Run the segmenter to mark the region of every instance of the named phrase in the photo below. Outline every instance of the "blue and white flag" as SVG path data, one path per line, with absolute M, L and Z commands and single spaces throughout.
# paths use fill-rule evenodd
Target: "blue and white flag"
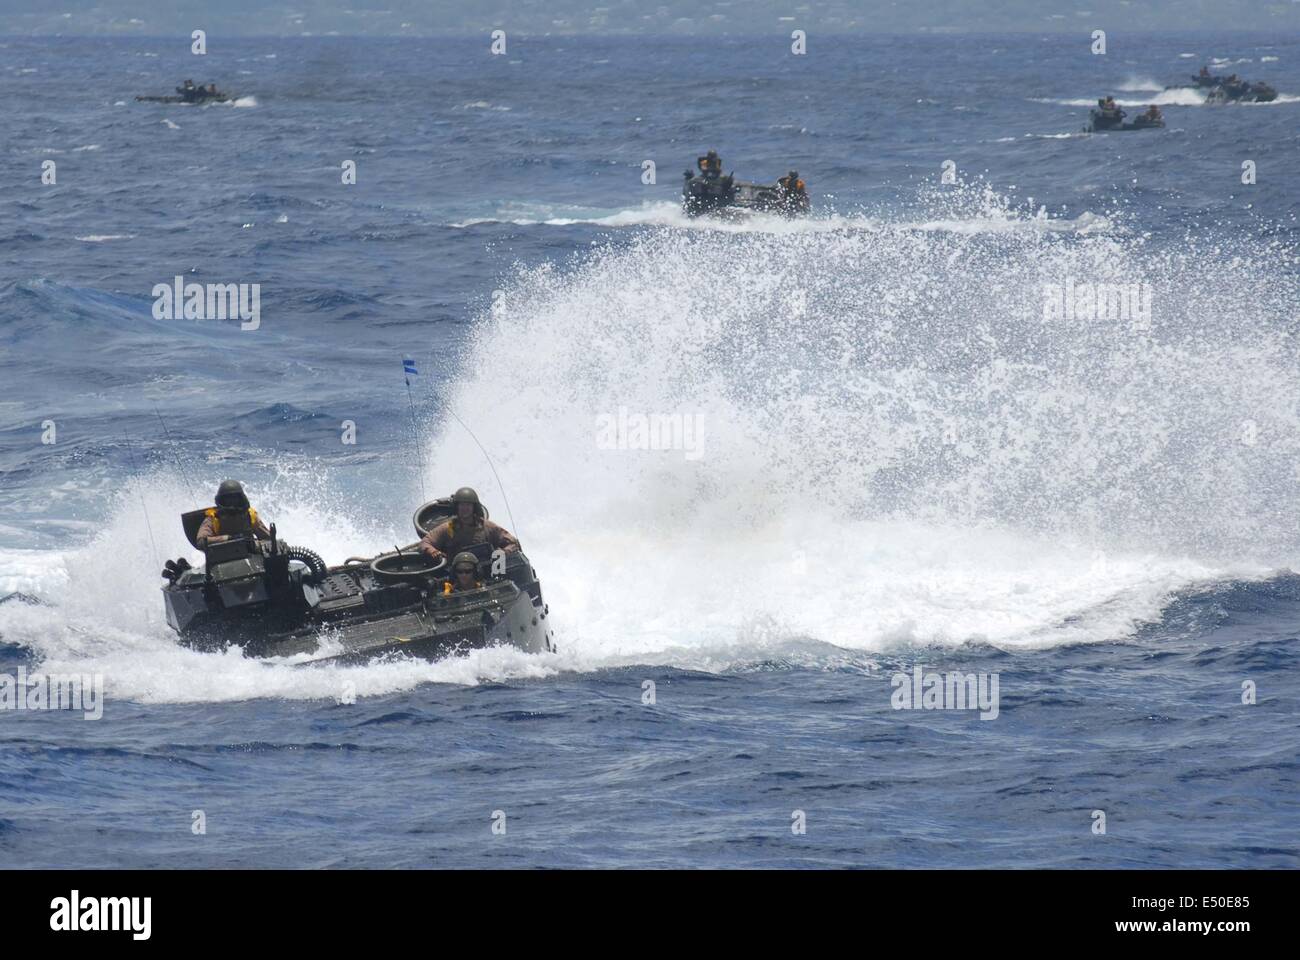
M 408 357 L 403 360 L 404 373 L 407 378 L 407 384 L 409 387 L 409 377 L 412 375 L 418 375 L 418 371 L 415 364 L 414 360 Z

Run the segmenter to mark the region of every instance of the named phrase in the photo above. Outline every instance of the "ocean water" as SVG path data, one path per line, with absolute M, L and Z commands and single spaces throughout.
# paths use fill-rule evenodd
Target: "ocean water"
M 1297 354 L 1300 38 L 1270 35 L 1113 37 L 1104 58 L 1073 36 L 813 38 L 799 57 L 781 33 L 754 39 L 515 38 L 495 57 L 486 39 L 216 38 L 199 61 L 183 39 L 0 38 L 0 586 L 42 600 L 0 602 L 0 674 L 102 676 L 103 719 L 68 711 L 0 710 L 0 866 L 1294 867 L 1299 865 L 1300 358 Z M 410 515 L 423 499 L 469 483 L 519 536 L 540 574 L 557 630 L 557 655 L 494 649 L 447 661 L 307 667 L 180 649 L 162 618 L 160 563 L 188 552 L 177 520 L 235 476 L 285 537 L 336 561 L 411 541 Z M 794 166 L 809 184 L 815 215 L 804 221 L 689 222 L 677 210 L 681 171 L 711 147 L 740 178 L 770 181 Z M 154 319 L 152 288 L 180 275 L 197 282 L 260 283 L 260 324 Z M 895 709 L 896 678 L 917 670 L 997 678 L 997 711 Z M 1073 284 L 1139 284 L 1150 316 L 1092 320 L 1045 316 L 1046 290 Z M 597 442 L 601 418 L 680 415 L 696 428 L 690 448 L 641 451 Z M 1215 106 L 1179 83 L 1204 63 L 1276 86 L 1274 104 Z M 1164 104 L 1166 130 L 1085 136 L 1088 103 L 1110 91 L 1125 105 Z M 135 103 L 191 77 L 240 95 L 233 103 L 193 106 Z M 401 358 L 420 366 L 408 398 Z

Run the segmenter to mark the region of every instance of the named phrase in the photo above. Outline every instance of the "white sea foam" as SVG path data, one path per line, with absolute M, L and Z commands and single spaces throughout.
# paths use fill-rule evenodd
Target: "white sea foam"
M 1152 96 L 1139 98 L 1116 97 L 1115 102 L 1122 107 L 1136 107 L 1154 104 L 1161 106 L 1201 106 L 1206 104 L 1205 94 L 1191 87 L 1175 87 L 1154 92 Z M 1060 99 L 1044 98 L 1030 98 L 1035 102 L 1056 104 L 1065 106 L 1089 108 L 1097 105 L 1097 97 Z
M 1125 91 L 1162 91 L 1166 85 L 1148 77 L 1130 77 L 1116 88 Z
M 613 228 L 648 226 L 728 234 L 796 235 L 856 231 L 884 232 L 902 230 L 948 231 L 964 233 L 985 233 L 1014 231 L 1049 232 L 1093 232 L 1109 228 L 1109 221 L 1088 212 L 1075 219 L 1028 216 L 1010 206 L 990 191 L 985 191 L 980 210 L 966 210 L 945 218 L 886 221 L 866 214 L 824 212 L 808 217 L 792 219 L 772 214 L 743 214 L 731 219 L 709 216 L 691 217 L 682 212 L 680 202 L 660 201 L 614 212 L 566 210 L 562 214 L 553 208 L 537 207 L 503 211 L 495 216 L 472 218 L 452 223 L 454 228 L 467 228 L 486 224 L 507 223 L 518 226 L 568 226 L 579 225 Z M 1061 134 L 1051 136 L 1072 137 L 1077 134 Z

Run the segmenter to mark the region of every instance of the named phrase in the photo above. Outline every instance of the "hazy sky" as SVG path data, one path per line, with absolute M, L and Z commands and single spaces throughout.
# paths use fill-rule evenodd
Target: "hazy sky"
M 309 34 L 418 35 L 479 32 L 500 28 L 524 34 L 563 33 L 635 33 L 654 34 L 763 33 L 803 28 L 811 32 L 923 32 L 1113 30 L 1258 30 L 1282 33 L 1300 32 L 1300 0 L 935 0 L 552 0 L 197 0 L 0 0 L 0 34 L 109 34 L 162 36 L 202 28 L 210 33 L 290 35 Z

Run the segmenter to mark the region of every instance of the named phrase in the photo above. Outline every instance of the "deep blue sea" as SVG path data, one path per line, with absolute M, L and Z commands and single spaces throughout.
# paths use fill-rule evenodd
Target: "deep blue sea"
M 1111 35 L 1103 57 L 1081 36 L 812 37 L 799 57 L 783 32 L 736 39 L 511 37 L 502 56 L 484 38 L 209 38 L 206 57 L 191 56 L 188 39 L 0 38 L 0 590 L 41 599 L 0 603 L 0 679 L 73 674 L 103 678 L 102 719 L 67 710 L 0 710 L 0 867 L 1300 867 L 1300 348 L 1300 36 Z M 411 514 L 423 499 L 472 484 L 533 558 L 557 628 L 558 654 L 491 649 L 438 663 L 307 666 L 181 649 L 162 618 L 161 561 L 191 554 L 177 518 L 237 477 L 283 537 L 336 561 L 412 542 Z M 768 182 L 795 167 L 814 198 L 809 220 L 688 221 L 678 210 L 681 172 L 712 147 L 737 177 Z M 175 279 L 260 285 L 260 323 L 155 318 L 153 287 Z M 998 680 L 996 717 L 960 709 L 896 709 L 895 676 L 918 669 Z M 1150 309 L 1119 317 L 1050 316 L 1051 290 L 1130 284 Z M 1215 106 L 1183 84 L 1202 63 L 1277 87 L 1274 104 Z M 1110 92 L 1131 112 L 1163 104 L 1165 130 L 1084 135 L 1089 104 Z M 656 415 L 693 425 L 692 445 L 607 442 L 598 425 Z M 191 106 L 135 102 L 191 77 L 239 95 L 233 103 Z

